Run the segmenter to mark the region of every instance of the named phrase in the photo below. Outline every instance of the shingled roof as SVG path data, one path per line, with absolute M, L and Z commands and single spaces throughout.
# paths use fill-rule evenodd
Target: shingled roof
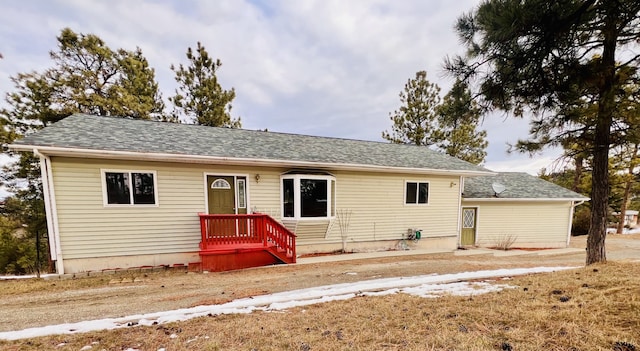
M 361 166 L 365 168 L 401 168 L 425 171 L 444 171 L 469 175 L 493 174 L 489 170 L 432 150 L 426 147 L 378 142 L 237 129 L 223 128 L 98 116 L 82 114 L 74 114 L 16 142 L 9 147 L 19 150 L 38 148 L 42 153 L 69 150 L 81 150 L 85 153 L 105 151 L 131 153 L 142 155 L 163 155 L 191 157 L 232 160 L 247 160 L 247 165 L 252 160 L 264 160 L 274 163 L 315 163 L 338 168 L 342 165 Z
M 470 178 L 465 179 L 463 197 L 465 199 L 529 199 L 580 200 L 589 200 L 589 198 L 577 193 L 552 183 L 526 173 L 516 172 L 503 172 L 493 176 L 486 176 Z M 499 183 L 505 186 L 506 190 L 496 196 L 492 187 L 492 183 Z

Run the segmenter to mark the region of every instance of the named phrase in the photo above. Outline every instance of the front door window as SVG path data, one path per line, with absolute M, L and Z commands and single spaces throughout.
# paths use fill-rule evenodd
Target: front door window
M 475 224 L 475 210 L 473 209 L 464 209 L 463 214 L 463 228 L 474 228 Z

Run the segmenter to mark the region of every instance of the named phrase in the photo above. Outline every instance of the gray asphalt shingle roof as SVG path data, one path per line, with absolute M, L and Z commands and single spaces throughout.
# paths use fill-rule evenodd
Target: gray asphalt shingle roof
M 505 186 L 506 190 L 499 194 L 498 198 L 513 199 L 581 199 L 588 200 L 588 198 L 582 195 L 552 183 L 526 173 L 514 172 L 499 173 L 495 176 L 485 176 L 469 178 L 465 179 L 463 196 L 465 199 L 492 198 L 496 198 L 495 194 L 492 188 L 492 183 L 499 183 Z
M 93 150 L 124 151 L 131 152 L 270 160 L 296 161 L 356 165 L 476 172 L 492 172 L 486 169 L 432 150 L 425 147 L 377 142 L 236 129 L 222 128 L 148 121 L 80 114 L 74 114 L 14 143 L 18 145 L 29 146 Z

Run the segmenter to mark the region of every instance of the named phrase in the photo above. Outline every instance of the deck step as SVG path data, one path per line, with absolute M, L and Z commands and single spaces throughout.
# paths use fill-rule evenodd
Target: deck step
M 269 260 L 285 263 L 295 263 L 296 259 L 295 250 L 295 234 L 268 215 L 259 213 L 226 215 L 222 214 L 205 214 L 199 213 L 202 239 L 200 245 L 200 255 L 203 261 L 207 260 L 209 267 L 216 268 L 230 267 L 237 268 L 244 265 L 243 261 L 250 261 L 254 264 L 272 264 Z M 232 258 L 234 254 L 242 257 Z

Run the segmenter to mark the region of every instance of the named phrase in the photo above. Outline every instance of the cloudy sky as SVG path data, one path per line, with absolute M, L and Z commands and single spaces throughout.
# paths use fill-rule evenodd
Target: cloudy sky
M 400 106 L 398 94 L 417 71 L 426 70 L 428 79 L 441 87 L 443 96 L 453 83 L 442 68 L 444 56 L 463 52 L 453 28 L 456 18 L 478 4 L 479 0 L 407 0 L 403 1 L 381 0 L 208 0 L 162 1 L 92 0 L 34 0 L 3 2 L 0 14 L 0 52 L 4 57 L 0 62 L 0 92 L 2 96 L 14 89 L 9 78 L 19 72 L 40 71 L 50 66 L 48 52 L 56 47 L 56 37 L 65 26 L 77 32 L 97 34 L 112 48 L 141 49 L 153 67 L 165 99 L 174 93 L 175 84 L 170 64 L 186 63 L 185 50 L 200 41 L 212 56 L 219 58 L 223 64 L 218 76 L 224 89 L 234 87 L 236 91 L 232 112 L 233 117 L 241 116 L 244 129 L 267 129 L 274 131 L 380 141 L 382 131 L 390 128 L 389 113 Z M 550 152 L 531 158 L 526 155 L 507 155 L 507 145 L 527 136 L 527 122 L 502 115 L 486 117 L 482 127 L 488 131 L 489 145 L 486 167 L 500 171 L 525 171 L 535 174 L 543 167 L 549 167 L 559 152 Z

